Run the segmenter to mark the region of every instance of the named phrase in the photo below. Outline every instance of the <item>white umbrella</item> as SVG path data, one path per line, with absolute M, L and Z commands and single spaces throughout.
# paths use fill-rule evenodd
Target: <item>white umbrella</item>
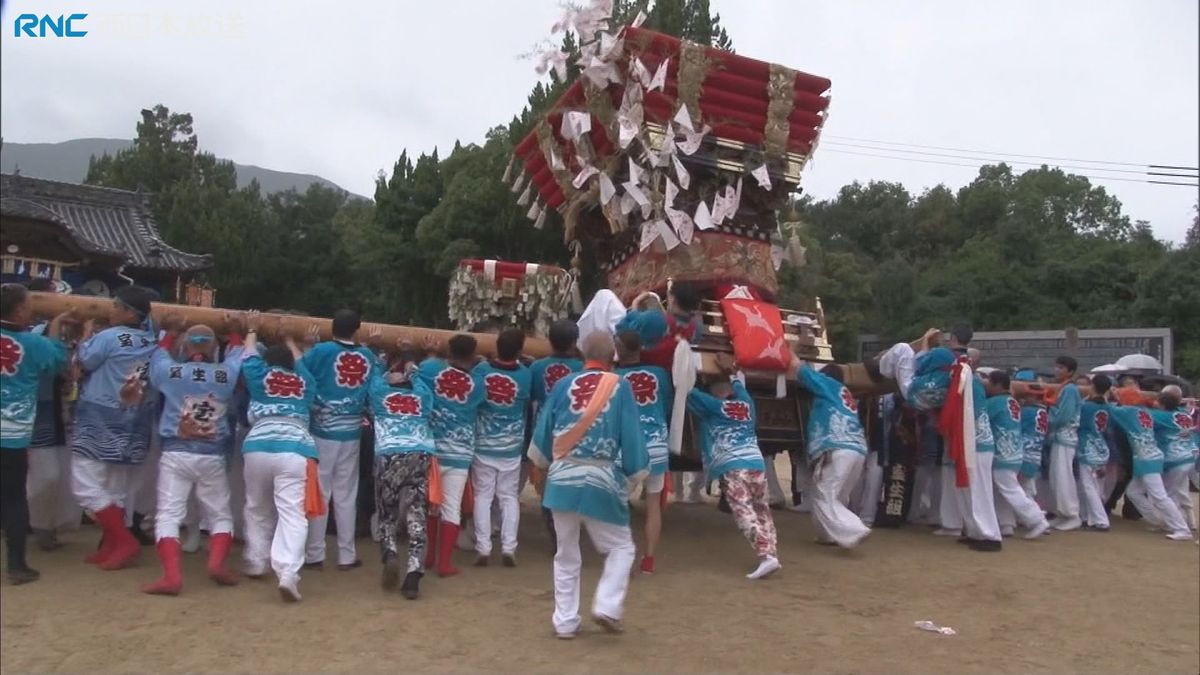
M 1127 370 L 1147 371 L 1151 372 L 1160 373 L 1163 371 L 1163 366 L 1158 360 L 1151 356 L 1144 354 L 1129 354 L 1118 359 L 1115 365 L 1120 366 Z
M 1093 374 L 1108 374 L 1121 373 L 1125 372 L 1126 368 L 1120 365 L 1114 364 L 1106 364 L 1097 367 L 1089 371 Z

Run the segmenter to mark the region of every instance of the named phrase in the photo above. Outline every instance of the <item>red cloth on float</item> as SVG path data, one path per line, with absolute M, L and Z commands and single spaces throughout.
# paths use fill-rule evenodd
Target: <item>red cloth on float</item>
M 739 367 L 756 370 L 783 371 L 789 366 L 791 358 L 790 350 L 786 340 L 780 312 L 775 305 L 759 300 L 737 299 L 722 299 L 721 305 L 733 347 L 735 360 Z
M 642 350 L 641 355 L 642 363 L 661 367 L 670 372 L 672 368 L 675 350 L 679 340 L 691 343 L 698 333 L 700 324 L 699 319 L 695 318 L 683 325 L 672 315 L 668 313 L 667 320 L 668 329 L 667 335 L 652 348 Z

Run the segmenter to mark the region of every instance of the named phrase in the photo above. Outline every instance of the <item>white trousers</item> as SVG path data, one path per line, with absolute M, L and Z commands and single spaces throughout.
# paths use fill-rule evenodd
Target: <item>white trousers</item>
M 955 484 L 955 468 L 948 464 L 943 464 L 940 469 L 941 478 L 940 497 L 938 505 L 939 522 L 942 529 L 963 532 L 965 525 L 957 495 L 958 489 Z
M 1024 492 L 1032 499 L 1036 500 L 1038 493 L 1037 485 L 1038 481 L 1037 476 L 1026 476 L 1022 474 L 1018 474 L 1018 480 Z
M 1080 509 L 1078 492 L 1072 469 L 1076 450 L 1073 446 L 1054 443 L 1051 445 L 1050 480 L 1053 497 L 1054 513 L 1058 519 L 1067 519 L 1078 518 L 1080 514 Z
M 1041 509 L 1020 484 L 1017 471 L 1008 469 L 994 469 L 993 474 L 995 508 L 998 524 L 1002 529 L 1011 530 L 1019 523 L 1022 527 L 1031 528 L 1045 520 L 1045 516 Z
M 72 490 L 81 507 L 86 510 L 95 513 L 114 505 L 124 508 L 134 465 L 108 463 L 90 459 L 74 453 L 72 457 L 71 472 Z
M 554 511 L 553 516 L 558 548 L 553 563 L 554 578 L 555 608 L 552 619 L 555 631 L 560 634 L 577 632 L 582 621 L 579 615 L 581 574 L 582 562 L 579 544 L 581 526 L 586 529 L 594 547 L 605 558 L 604 567 L 593 598 L 593 613 L 617 620 L 623 618 L 623 607 L 635 554 L 635 550 L 629 526 L 612 524 L 586 517 L 574 512 Z
M 969 477 L 970 483 L 968 488 L 954 488 L 953 492 L 960 516 L 965 528 L 966 536 L 976 540 L 998 541 L 1002 539 L 997 520 L 994 497 L 992 467 L 993 453 L 977 453 L 974 466 Z M 949 467 L 951 475 L 951 486 L 953 486 L 953 467 Z M 947 498 L 944 490 L 943 501 Z
M 246 540 L 244 555 L 248 571 L 257 574 L 264 572 L 268 560 L 280 581 L 297 580 L 303 563 L 308 528 L 304 509 L 307 460 L 303 456 L 293 453 L 252 452 L 245 455 L 244 464 L 246 504 L 245 508 Z
M 503 460 L 496 462 L 476 458 L 470 472 L 474 494 L 473 514 L 476 552 L 482 556 L 490 556 L 492 549 L 492 532 L 493 500 L 498 500 L 501 520 L 501 549 L 503 554 L 513 554 L 516 550 L 520 511 L 518 494 L 520 474 L 520 461 L 513 462 L 511 467 L 499 468 L 504 464 Z
M 882 491 L 883 477 L 883 467 L 879 465 L 877 452 L 871 451 L 866 457 L 863 463 L 861 489 L 856 511 L 862 522 L 869 526 L 874 523 Z
M 1173 468 L 1163 473 L 1163 483 L 1168 496 L 1176 505 L 1189 529 L 1193 530 L 1197 529 L 1194 507 L 1189 491 L 1189 479 L 1192 468 L 1191 464 Z
M 942 484 L 941 475 L 941 469 L 935 465 L 918 465 L 915 469 L 913 485 L 913 492 L 908 521 L 915 523 L 931 523 L 938 522 L 940 510 L 940 497 Z
M 915 367 L 915 353 L 911 345 L 907 343 L 898 343 L 892 347 L 880 357 L 879 368 L 882 375 L 893 379 L 897 382 L 899 393 L 905 398 L 914 377 Z
M 1108 511 L 1105 506 L 1105 500 L 1108 493 L 1103 491 L 1104 479 L 1097 475 L 1101 468 L 1080 463 L 1077 483 L 1080 502 L 1081 516 L 1085 523 L 1093 527 L 1106 528 L 1110 526 Z
M 359 481 L 359 440 L 342 441 L 314 438 L 318 454 L 318 466 L 322 495 L 327 504 L 332 501 L 337 530 L 337 564 L 342 565 L 352 564 L 356 559 L 355 539 L 357 520 L 357 496 Z M 326 555 L 326 536 L 329 511 L 325 515 L 314 518 L 308 523 L 307 545 L 305 558 L 307 563 L 324 562 Z
M 850 495 L 862 471 L 864 457 L 856 452 L 845 450 L 833 450 L 820 458 L 814 468 L 815 496 L 812 513 L 820 534 L 844 548 L 853 548 L 871 531 L 856 514 L 847 507 Z
M 1125 494 L 1150 525 L 1164 527 L 1172 534 L 1191 534 L 1186 522 L 1177 504 L 1171 499 L 1166 490 L 1162 474 L 1154 473 L 1136 477 L 1129 483 Z
M 155 521 L 155 539 L 178 538 L 180 526 L 188 511 L 189 497 L 194 486 L 197 500 L 211 534 L 232 533 L 233 523 L 224 456 L 203 455 L 181 452 L 164 452 L 160 459 L 157 486 L 157 511 Z
M 82 513 L 71 490 L 71 465 L 72 453 L 67 445 L 29 448 L 28 455 L 27 493 L 30 525 L 33 529 L 50 531 L 73 530 L 79 527 Z
M 443 501 L 439 509 L 439 517 L 442 521 L 460 526 L 462 518 L 461 511 L 462 501 L 469 472 L 465 469 L 441 467 L 439 473 L 442 483 Z

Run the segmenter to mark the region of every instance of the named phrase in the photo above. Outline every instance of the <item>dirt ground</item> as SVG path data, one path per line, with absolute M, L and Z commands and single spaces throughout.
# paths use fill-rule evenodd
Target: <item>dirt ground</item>
M 776 511 L 783 570 L 770 580 L 752 583 L 741 576 L 754 566 L 753 554 L 728 517 L 709 505 L 672 505 L 667 512 L 658 575 L 634 578 L 628 594 L 625 635 L 607 636 L 590 624 L 574 643 L 553 640 L 549 621 L 552 608 L 551 553 L 534 505 L 524 504 L 519 568 L 467 568 L 474 555 L 459 551 L 460 577 L 444 580 L 427 575 L 418 602 L 380 592 L 377 550 L 369 538 L 358 541 L 365 566 L 357 570 L 304 573 L 300 605 L 281 604 L 272 583 L 246 580 L 236 588 L 219 588 L 204 577 L 202 553 L 185 556 L 185 594 L 175 599 L 137 593 L 139 585 L 157 578 L 157 564 L 149 547 L 137 568 L 105 573 L 80 562 L 98 539 L 93 527 L 68 536 L 64 550 L 32 554 L 31 564 L 43 573 L 41 582 L 1 590 L 3 672 L 319 672 L 323 671 L 676 672 L 1200 672 L 1200 545 L 1174 542 L 1116 517 L 1111 533 L 1060 533 L 1041 541 L 1007 540 L 1000 554 L 975 553 L 922 527 L 876 531 L 858 550 L 847 552 L 814 545 L 810 515 Z M 600 561 L 585 544 L 583 608 L 586 614 Z M 947 637 L 915 630 L 913 622 L 926 619 L 955 628 L 959 635 Z

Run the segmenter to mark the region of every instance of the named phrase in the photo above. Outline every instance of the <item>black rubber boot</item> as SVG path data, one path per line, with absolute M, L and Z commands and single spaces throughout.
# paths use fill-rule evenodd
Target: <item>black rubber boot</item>
M 407 574 L 401 587 L 401 593 L 406 599 L 413 600 L 417 599 L 419 595 L 419 583 L 423 574 L 418 571 L 414 571 Z
M 381 585 L 384 590 L 394 590 L 399 584 L 399 564 L 397 554 L 390 552 L 386 552 L 383 557 L 383 568 L 381 581 Z
M 141 546 L 156 546 L 156 538 L 142 529 L 142 523 L 144 519 L 144 515 L 140 513 L 134 512 L 132 519 L 132 526 L 128 529 Z

